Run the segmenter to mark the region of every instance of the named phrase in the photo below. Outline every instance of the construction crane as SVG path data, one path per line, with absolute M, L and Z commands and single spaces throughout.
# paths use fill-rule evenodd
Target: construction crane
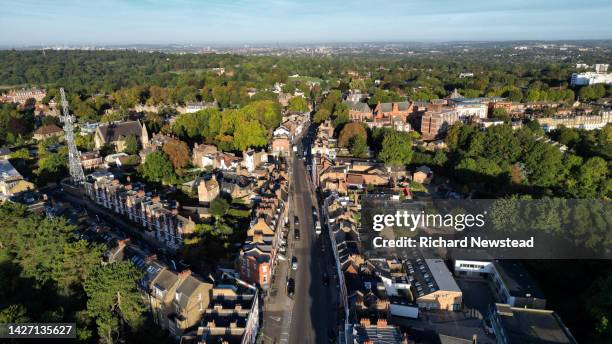
M 81 155 L 75 144 L 74 137 L 74 116 L 70 115 L 69 111 L 68 102 L 65 95 L 64 89 L 60 88 L 62 111 L 61 121 L 63 122 L 63 129 L 65 134 L 65 138 L 68 148 L 69 162 L 69 171 L 71 180 L 74 185 L 81 185 L 85 180 L 84 173 L 82 168 L 80 159 Z

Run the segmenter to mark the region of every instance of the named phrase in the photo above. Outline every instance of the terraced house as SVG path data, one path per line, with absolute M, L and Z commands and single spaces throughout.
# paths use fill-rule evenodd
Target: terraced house
M 145 235 L 165 245 L 172 250 L 176 250 L 182 246 L 184 235 L 192 233 L 195 228 L 195 223 L 190 217 L 186 217 L 179 214 L 180 205 L 176 201 L 162 200 L 160 196 L 146 191 L 141 183 L 123 184 L 118 180 L 104 176 L 97 178 L 89 177 L 85 184 L 86 192 L 92 200 L 120 215 L 124 215 L 130 220 L 142 226 Z

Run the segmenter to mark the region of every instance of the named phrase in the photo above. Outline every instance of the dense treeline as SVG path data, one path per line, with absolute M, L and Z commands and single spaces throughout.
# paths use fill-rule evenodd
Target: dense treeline
M 289 93 L 298 88 L 309 95 L 308 81 L 317 80 L 323 88 L 336 87 L 343 91 L 349 88 L 367 90 L 374 94 L 373 101 L 396 100 L 400 96 L 423 100 L 445 97 L 455 87 L 467 97 L 488 96 L 504 96 L 516 101 L 574 101 L 575 91 L 567 88 L 574 65 L 550 61 L 512 63 L 512 59 L 503 61 L 493 58 L 493 51 L 485 51 L 480 55 L 396 58 L 390 59 L 364 58 L 285 57 L 202 54 L 141 53 L 132 51 L 49 51 L 44 55 L 39 51 L 0 51 L 0 79 L 6 85 L 46 85 L 51 88 L 62 85 L 83 101 L 92 96 L 103 94 L 109 95 L 123 89 L 132 89 L 115 95 L 121 105 L 137 100 L 154 104 L 217 99 L 222 106 L 239 105 L 247 100 L 246 89 L 252 87 L 260 90 L 270 88 L 275 82 L 290 83 L 282 90 Z M 582 92 L 582 98 L 593 99 L 610 93 L 610 88 L 598 86 Z M 225 73 L 219 76 L 210 68 L 225 68 Z M 473 77 L 459 77 L 462 72 L 474 73 Z M 310 78 L 291 78 L 295 73 Z
M 612 182 L 609 178 L 610 153 L 612 152 L 612 125 L 608 125 L 602 130 L 585 131 L 562 128 L 559 134 L 553 131 L 552 136 L 563 136 L 562 142 L 569 144 L 569 150 L 563 153 L 560 148 L 546 142 L 546 137 L 535 120 L 514 131 L 509 125 L 491 126 L 484 131 L 472 126 L 457 123 L 450 127 L 446 139 L 448 151 L 439 150 L 434 153 L 420 150 L 414 153 L 413 164 L 430 164 L 437 167 L 441 174 L 449 176 L 462 187 L 463 192 L 478 198 L 495 197 L 516 194 L 524 194 L 539 198 L 543 196 L 555 196 L 571 198 L 612 198 Z
M 77 239 L 76 227 L 63 218 L 44 218 L 27 212 L 23 206 L 5 203 L 0 206 L 0 322 L 75 322 L 77 326 L 77 338 L 79 342 L 93 343 L 99 340 L 103 343 L 114 343 L 123 338 L 144 337 L 163 341 L 163 336 L 155 338 L 157 330 L 145 325 L 145 307 L 135 283 L 142 275 L 129 261 L 105 265 L 101 262 L 104 246 Z

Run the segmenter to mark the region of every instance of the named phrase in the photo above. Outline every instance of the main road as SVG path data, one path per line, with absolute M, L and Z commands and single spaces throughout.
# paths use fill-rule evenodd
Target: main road
M 336 328 L 338 303 L 338 293 L 335 279 L 329 277 L 329 283 L 324 283 L 324 273 L 328 276 L 334 276 L 335 267 L 329 244 L 330 243 L 327 233 L 316 235 L 313 214 L 315 208 L 319 219 L 321 216 L 315 194 L 309 181 L 309 173 L 305 166 L 308 156 L 301 160 L 294 154 L 291 163 L 293 187 L 292 191 L 293 199 L 293 214 L 299 218 L 300 240 L 294 240 L 293 247 L 293 254 L 298 260 L 298 270 L 292 270 L 290 274 L 295 280 L 296 284 L 290 331 L 289 336 L 289 343 L 329 343 L 331 334 L 338 333 Z M 310 137 L 306 135 L 302 145 L 298 145 L 299 154 L 305 146 L 307 152 L 309 149 Z

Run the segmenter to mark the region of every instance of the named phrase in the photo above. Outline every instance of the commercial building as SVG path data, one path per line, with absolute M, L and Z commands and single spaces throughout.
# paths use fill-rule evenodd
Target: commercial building
M 529 274 L 521 262 L 516 260 L 480 260 L 472 258 L 465 258 L 454 260 L 454 273 L 458 276 L 478 277 L 491 281 L 493 291 L 501 301 L 514 307 L 526 307 L 540 309 L 546 308 L 546 300 L 544 295 L 536 283 Z
M 491 324 L 498 344 L 552 343 L 559 344 L 576 344 L 577 342 L 559 317 L 554 311 L 548 310 L 537 310 L 518 307 L 513 307 L 507 304 L 498 304 L 493 305 L 490 316 Z
M 605 84 L 612 84 L 612 73 L 584 72 L 582 73 L 573 73 L 571 77 L 571 86 L 584 86 L 602 83 Z

